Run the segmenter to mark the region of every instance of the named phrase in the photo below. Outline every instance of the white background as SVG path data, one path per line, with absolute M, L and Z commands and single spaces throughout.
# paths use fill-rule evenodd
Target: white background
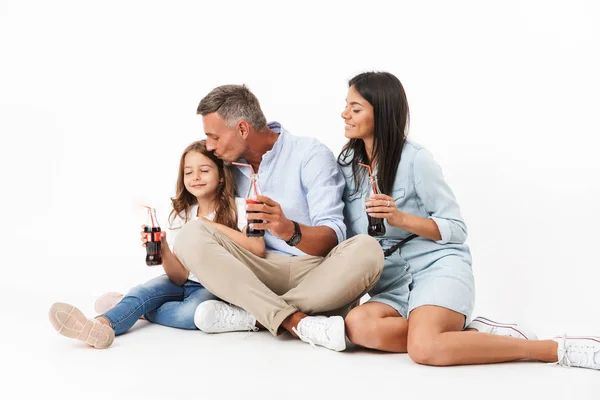
M 600 162 L 597 147 L 600 130 L 600 7 L 596 1 L 316 1 L 288 2 L 18 1 L 0 0 L 0 154 L 2 273 L 0 280 L 1 314 L 12 308 L 41 321 L 52 302 L 85 299 L 88 313 L 95 297 L 109 290 L 122 291 L 160 272 L 146 267 L 139 242 L 140 202 L 166 203 L 173 194 L 180 152 L 192 141 L 203 138 L 201 118 L 194 113 L 200 99 L 218 84 L 245 83 L 258 97 L 268 120 L 278 120 L 293 134 L 319 137 L 337 155 L 345 141 L 341 116 L 349 78 L 366 70 L 386 70 L 398 76 L 405 86 L 411 109 L 411 138 L 431 149 L 456 195 L 469 229 L 477 293 L 476 312 L 495 319 L 523 321 L 543 337 L 564 333 L 600 335 L 598 238 L 600 194 Z

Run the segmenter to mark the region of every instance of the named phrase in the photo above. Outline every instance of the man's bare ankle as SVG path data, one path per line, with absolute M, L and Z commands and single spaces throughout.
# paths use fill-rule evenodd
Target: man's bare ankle
M 298 337 L 296 333 L 293 330 L 293 328 L 297 328 L 298 323 L 304 318 L 308 316 L 307 315 L 301 312 L 296 312 L 288 317 L 282 322 L 281 326 L 293 335 L 293 336 Z

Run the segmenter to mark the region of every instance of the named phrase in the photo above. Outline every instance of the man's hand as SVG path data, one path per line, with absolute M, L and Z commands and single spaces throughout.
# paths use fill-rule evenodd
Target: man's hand
M 292 221 L 286 218 L 281 208 L 280 204 L 265 196 L 257 196 L 256 201 L 264 204 L 247 204 L 246 208 L 248 220 L 263 220 L 263 223 L 250 223 L 249 226 L 254 229 L 263 230 L 269 230 L 273 235 L 286 241 L 290 240 L 295 231 L 294 225 Z

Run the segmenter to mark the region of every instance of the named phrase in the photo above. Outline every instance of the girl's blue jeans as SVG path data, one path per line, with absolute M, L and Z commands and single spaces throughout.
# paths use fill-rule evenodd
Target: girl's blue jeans
M 218 298 L 209 292 L 199 283 L 188 280 L 183 286 L 179 286 L 172 282 L 166 275 L 162 275 L 136 287 L 132 288 L 118 304 L 103 315 L 110 323 L 115 332 L 115 336 L 125 332 L 134 325 L 137 320 L 143 315 L 147 321 L 167 326 L 184 329 L 197 329 L 194 323 L 194 316 L 197 306 L 204 301 Z

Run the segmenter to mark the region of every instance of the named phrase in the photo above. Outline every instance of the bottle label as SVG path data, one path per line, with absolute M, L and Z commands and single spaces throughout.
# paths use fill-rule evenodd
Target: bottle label
M 161 236 L 160 238 L 161 232 L 146 232 L 146 240 L 149 242 L 160 242 L 161 240 Z

